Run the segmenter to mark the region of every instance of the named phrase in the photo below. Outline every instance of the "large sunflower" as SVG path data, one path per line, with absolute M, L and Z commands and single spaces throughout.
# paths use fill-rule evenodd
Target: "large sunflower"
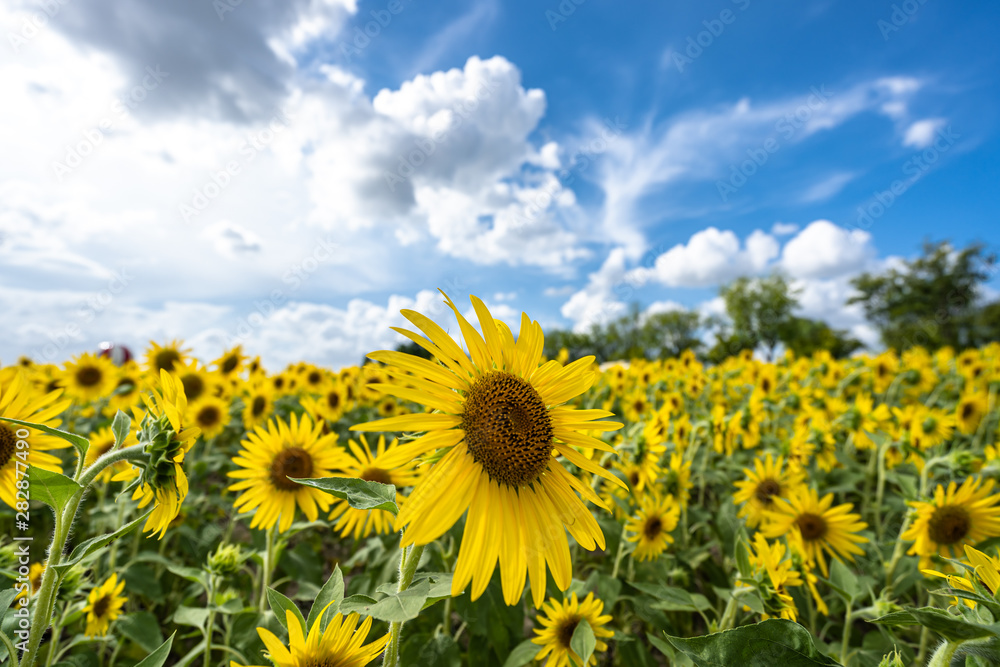
M 61 459 L 47 452 L 67 447 L 68 443 L 61 439 L 31 430 L 27 438 L 21 437 L 25 435 L 25 429 L 9 422 L 0 421 L 0 500 L 14 508 L 17 502 L 15 480 L 24 479 L 29 465 L 53 472 L 61 472 Z M 60 426 L 57 416 L 70 405 L 70 400 L 58 400 L 61 389 L 43 395 L 36 392 L 25 380 L 24 371 L 15 366 L 0 371 L 0 417 L 29 421 L 54 428 Z
M 348 443 L 351 454 L 345 458 L 339 473 L 348 477 L 394 485 L 398 489 L 413 486 L 419 478 L 415 460 L 411 460 L 405 450 L 398 447 L 398 440 L 393 440 L 387 448 L 384 436 L 380 436 L 374 456 L 363 433 L 360 437 L 360 445 L 352 439 Z M 338 500 L 333 502 L 329 519 L 336 522 L 333 529 L 339 529 L 342 537 L 352 535 L 356 540 L 373 534 L 387 534 L 393 531 L 393 515 L 385 510 L 360 510 L 351 508 L 347 500 Z
M 190 348 L 183 348 L 183 342 L 175 340 L 162 346 L 152 340 L 146 352 L 146 361 L 148 370 L 156 377 L 162 369 L 170 372 L 178 370 L 180 365 L 184 364 L 190 352 Z
M 117 574 L 112 574 L 110 578 L 100 586 L 92 589 L 88 597 L 88 604 L 84 607 L 83 612 L 86 616 L 86 624 L 85 635 L 92 638 L 106 635 L 110 625 L 122 612 L 122 607 L 128 598 L 121 596 L 125 586 L 125 581 L 118 581 Z
M 280 532 L 288 530 L 294 520 L 296 505 L 302 510 L 310 521 L 317 520 L 320 510 L 328 511 L 332 497 L 323 491 L 294 482 L 288 478 L 321 478 L 334 476 L 334 471 L 344 465 L 344 451 L 335 446 L 336 434 L 322 435 L 323 423 L 314 423 L 306 414 L 299 418 L 293 413 L 288 423 L 281 419 L 270 421 L 266 430 L 259 426 L 241 444 L 244 448 L 232 461 L 241 468 L 230 472 L 227 476 L 240 480 L 230 486 L 229 490 L 244 491 L 234 502 L 234 508 L 242 513 L 256 510 L 249 527 L 266 529 L 277 525 Z
M 867 523 L 860 521 L 860 514 L 852 513 L 853 505 L 845 503 L 832 508 L 833 494 L 828 494 L 820 500 L 815 488 L 799 487 L 791 492 L 788 498 L 776 503 L 774 510 L 768 513 L 768 521 L 761 529 L 765 537 L 776 538 L 790 534 L 790 543 L 799 547 L 802 551 L 801 555 L 810 567 L 818 563 L 820 569 L 824 576 L 828 576 L 828 568 L 824 552 L 837 559 L 853 561 L 853 556 L 864 553 L 859 544 L 868 543 L 868 538 L 857 534 L 867 528 Z
M 746 518 L 749 528 L 755 528 L 766 518 L 766 513 L 773 510 L 778 499 L 787 498 L 791 490 L 802 484 L 805 478 L 805 473 L 799 469 L 785 468 L 783 456 L 778 456 L 776 460 L 769 452 L 764 458 L 759 457 L 754 460 L 754 469 L 744 468 L 745 479 L 735 482 L 738 491 L 733 495 L 734 504 L 743 504 L 737 516 Z
M 368 644 L 364 644 L 372 624 L 372 617 L 366 617 L 359 627 L 357 623 L 359 616 L 356 612 L 345 617 L 339 613 L 332 617 L 325 629 L 321 629 L 321 623 L 317 620 L 307 634 L 301 622 L 291 610 L 286 610 L 286 623 L 289 634 L 288 648 L 268 629 L 259 626 L 257 630 L 266 647 L 271 661 L 275 667 L 319 667 L 328 665 L 332 667 L 364 667 L 381 654 L 390 638 L 388 634 Z M 231 662 L 229 667 L 243 667 L 235 662 Z
M 61 386 L 66 387 L 66 395 L 80 404 L 90 403 L 102 398 L 108 397 L 115 388 L 118 374 L 115 366 L 109 359 L 95 356 L 91 352 L 77 356 L 72 362 L 67 362 L 59 378 Z
M 604 626 L 612 620 L 611 615 L 603 615 L 603 602 L 594 598 L 593 593 L 589 593 L 581 603 L 578 599 L 577 594 L 573 593 L 570 599 L 561 602 L 551 598 L 541 610 L 546 614 L 537 618 L 543 628 L 534 630 L 537 636 L 531 640 L 542 647 L 534 660 L 540 660 L 548 656 L 544 667 L 570 667 L 570 665 L 581 665 L 582 659 L 570 646 L 575 631 L 581 620 L 587 620 L 596 640 L 594 653 L 586 665 L 597 665 L 597 653 L 608 650 L 604 639 L 612 637 L 614 633 Z
M 470 352 L 468 356 L 441 327 L 416 311 L 402 310 L 402 314 L 426 334 L 429 340 L 407 329 L 394 329 L 431 353 L 439 363 L 401 352 L 379 351 L 369 357 L 386 364 L 392 384 L 373 385 L 380 390 L 426 406 L 435 412 L 394 417 L 352 427 L 364 431 L 427 431 L 426 435 L 400 446 L 412 459 L 439 450 L 439 460 L 414 490 L 397 517 L 396 529 L 405 528 L 401 545 L 428 544 L 447 531 L 469 510 L 451 589 L 456 596 L 472 581 L 472 600 L 482 595 L 498 562 L 505 601 L 514 605 L 521 597 L 528 575 L 536 607 L 544 601 L 547 566 L 560 590 L 566 590 L 571 582 L 572 568 L 564 526 L 584 549 L 604 548 L 604 535 L 580 496 L 607 510 L 589 484 L 570 473 L 555 456 L 559 455 L 575 466 L 624 486 L 613 474 L 577 451 L 576 447 L 614 451 L 608 444 L 584 432 L 619 430 L 621 423 L 596 420 L 613 415 L 605 410 L 576 410 L 565 403 L 584 392 L 596 381 L 592 356 L 564 366 L 555 360 L 540 365 L 544 337 L 540 325 L 523 314 L 516 343 L 510 328 L 493 318 L 480 299 L 471 297 L 483 333 L 477 332 L 446 295 L 444 299 L 456 317 Z
M 677 526 L 680 508 L 673 495 L 666 495 L 661 498 L 649 493 L 644 499 L 636 515 L 628 520 L 625 527 L 629 541 L 637 542 L 633 557 L 638 561 L 653 560 L 658 558 L 674 540 L 670 533 Z
M 988 538 L 1000 536 L 1000 493 L 993 493 L 994 480 L 969 477 L 959 486 L 953 481 L 946 486 L 938 485 L 930 502 L 911 502 L 916 511 L 916 518 L 900 539 L 915 541 L 908 552 L 926 558 L 935 554 L 946 557 L 961 558 L 961 546 L 980 542 Z

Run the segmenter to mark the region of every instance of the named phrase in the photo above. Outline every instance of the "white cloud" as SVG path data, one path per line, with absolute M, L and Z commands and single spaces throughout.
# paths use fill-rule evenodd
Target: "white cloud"
M 813 222 L 786 243 L 782 252 L 781 266 L 792 276 L 798 278 L 829 278 L 855 272 L 862 269 L 874 255 L 870 233 L 860 230 L 848 230 L 838 226 L 827 220 L 818 220 Z
M 792 223 L 775 222 L 771 230 L 772 236 L 778 237 L 791 235 L 798 231 L 800 228 L 798 224 Z
M 574 322 L 573 331 L 585 332 L 595 325 L 604 325 L 623 314 L 628 306 L 620 299 L 632 297 L 635 285 L 626 280 L 626 249 L 619 247 L 612 250 L 598 271 L 590 274 L 586 286 L 572 295 L 561 307 L 561 314 Z
M 919 149 L 925 148 L 933 142 L 936 134 L 946 124 L 946 119 L 940 118 L 931 118 L 917 121 L 913 123 L 906 129 L 903 140 L 903 145 Z
M 687 244 L 679 244 L 657 257 L 652 268 L 636 268 L 630 274 L 643 284 L 652 280 L 671 287 L 703 287 L 721 284 L 743 275 L 751 275 L 763 271 L 771 260 L 778 256 L 779 244 L 774 237 L 760 230 L 755 230 L 742 246 L 738 237 L 731 231 L 721 231 L 713 226 L 692 235 Z
M 855 178 L 856 174 L 849 172 L 839 172 L 823 178 L 806 189 L 801 196 L 799 201 L 803 203 L 813 203 L 826 200 L 838 194 L 849 182 Z

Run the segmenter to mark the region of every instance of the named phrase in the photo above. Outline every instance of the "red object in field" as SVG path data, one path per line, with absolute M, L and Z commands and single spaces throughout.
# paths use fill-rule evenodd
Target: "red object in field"
M 97 355 L 108 358 L 117 365 L 120 366 L 131 360 L 133 356 L 129 348 L 123 345 L 106 341 L 99 344 L 100 351 Z

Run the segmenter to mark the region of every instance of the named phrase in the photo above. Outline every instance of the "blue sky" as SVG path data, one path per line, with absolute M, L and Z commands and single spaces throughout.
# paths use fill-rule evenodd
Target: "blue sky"
M 582 329 L 620 314 L 632 301 L 651 311 L 683 307 L 719 313 L 718 286 L 737 276 L 784 272 L 801 292 L 801 314 L 826 320 L 877 346 L 877 337 L 855 308 L 845 308 L 852 277 L 915 255 L 924 239 L 997 245 L 998 48 L 994 33 L 1000 6 L 987 2 L 732 2 L 695 3 L 453 2 L 320 0 L 277 3 L 120 1 L 113 8 L 94 0 L 44 6 L 27 0 L 1 1 L 0 86 L 9 93 L 0 113 L 7 131 L 0 142 L 0 281 L 0 361 L 23 353 L 57 362 L 109 338 L 142 349 L 148 340 L 183 339 L 205 359 L 237 342 L 275 367 L 302 358 L 335 366 L 357 362 L 365 351 L 395 344 L 400 307 L 416 307 L 444 320 L 436 287 L 463 301 L 475 292 L 503 319 L 515 321 L 523 309 L 545 326 Z M 1000 282 L 994 278 L 982 298 L 995 299 Z

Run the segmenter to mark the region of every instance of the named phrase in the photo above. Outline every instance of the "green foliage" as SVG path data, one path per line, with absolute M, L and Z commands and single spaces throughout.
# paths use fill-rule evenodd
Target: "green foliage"
M 731 321 L 731 333 L 726 338 L 730 347 L 735 344 L 743 345 L 742 349 L 754 349 L 762 344 L 767 351 L 769 360 L 781 337 L 781 333 L 788 325 L 792 311 L 797 305 L 796 295 L 784 277 L 776 274 L 765 278 L 753 279 L 741 277 L 720 290 L 720 295 L 725 302 L 727 314 Z
M 923 257 L 903 263 L 877 275 L 866 273 L 851 281 L 858 294 L 850 299 L 847 304 L 861 304 L 868 319 L 879 329 L 883 342 L 889 347 L 903 350 L 918 345 L 933 349 L 944 346 L 960 349 L 1000 339 L 1000 308 L 996 303 L 981 309 L 976 303 L 980 287 L 991 275 L 996 259 L 994 255 L 984 255 L 984 246 L 975 243 L 958 251 L 947 242 L 925 243 Z
M 811 633 L 799 624 L 782 619 L 770 619 L 754 625 L 743 626 L 735 629 L 700 637 L 686 638 L 667 636 L 668 641 L 678 650 L 683 652 L 699 667 L 717 667 L 723 665 L 740 665 L 746 667 L 800 667 L 835 666 L 839 664 L 821 653 L 815 645 Z
M 376 509 L 388 511 L 395 515 L 399 512 L 395 500 L 396 491 L 393 485 L 353 478 L 326 478 L 304 479 L 289 478 L 293 481 L 325 491 L 338 498 L 346 500 L 352 508 L 362 510 Z
M 798 357 L 808 357 L 822 350 L 827 350 L 836 359 L 846 358 L 863 347 L 863 343 L 852 337 L 846 331 L 834 329 L 824 322 L 795 316 L 790 316 L 779 330 L 780 341 Z

